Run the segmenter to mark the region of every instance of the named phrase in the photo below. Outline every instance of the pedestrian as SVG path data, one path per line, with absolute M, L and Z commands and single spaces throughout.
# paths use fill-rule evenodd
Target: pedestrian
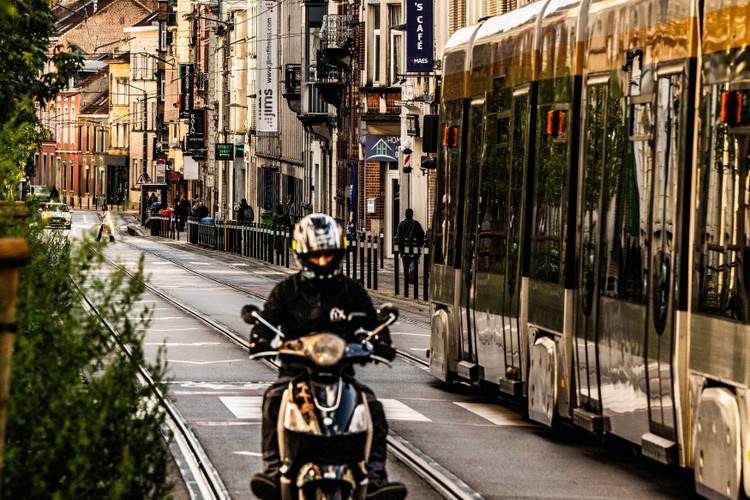
M 185 226 L 188 216 L 190 212 L 190 204 L 187 197 L 182 198 L 177 208 L 179 223 L 180 231 L 184 231 Z
M 99 233 L 98 231 L 97 241 L 100 241 L 103 233 L 105 231 L 108 233 L 110 242 L 114 242 L 114 227 L 111 215 L 106 204 L 102 204 L 102 212 Z
M 59 201 L 59 193 L 56 187 L 56 186 L 53 185 L 52 189 L 51 189 L 49 197 L 49 201 Z
M 147 206 L 150 207 L 157 201 L 157 199 L 156 195 L 152 192 L 149 197 L 147 202 Z
M 396 234 L 396 243 L 400 252 L 401 252 L 404 270 L 408 275 L 409 282 L 413 282 L 418 262 L 418 256 L 412 256 L 413 249 L 420 247 L 424 244 L 425 233 L 420 223 L 413 219 L 413 210 L 409 207 L 405 212 L 405 219 L 399 223 Z
M 238 212 L 238 219 L 240 222 L 251 223 L 254 221 L 254 213 L 252 207 L 248 204 L 246 199 L 242 198 Z
M 283 204 L 278 203 L 272 217 L 273 231 L 283 231 L 283 235 L 285 236 L 290 234 L 290 230 L 292 225 L 290 216 L 285 210 Z M 277 254 L 280 255 L 284 250 L 284 245 L 285 237 L 275 237 L 275 245 Z

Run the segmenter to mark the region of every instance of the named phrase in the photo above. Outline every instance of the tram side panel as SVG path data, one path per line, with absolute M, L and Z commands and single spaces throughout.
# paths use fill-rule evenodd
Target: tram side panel
M 580 107 L 580 89 L 576 87 L 576 78 L 580 82 L 580 68 L 575 69 L 575 56 L 577 41 L 578 3 L 570 3 L 557 10 L 549 8 L 542 23 L 540 33 L 538 100 L 536 115 L 536 141 L 530 221 L 528 317 L 530 342 L 529 393 L 529 418 L 549 426 L 557 416 L 570 418 L 572 382 L 572 347 L 569 330 L 566 335 L 565 319 L 571 314 L 565 310 L 572 302 L 572 280 L 566 278 L 566 273 L 572 274 L 574 267 L 565 264 L 573 250 L 572 242 L 575 237 L 575 217 L 570 216 L 570 209 L 575 214 L 576 177 Z
M 697 163 L 694 186 L 695 190 L 690 330 L 690 380 L 692 445 L 686 461 L 694 466 L 697 491 L 705 496 L 736 498 L 741 491 L 750 496 L 750 408 L 747 388 L 750 384 L 750 302 L 748 261 L 750 230 L 749 197 L 750 93 L 749 43 L 750 2 L 706 0 L 704 9 L 699 107 Z

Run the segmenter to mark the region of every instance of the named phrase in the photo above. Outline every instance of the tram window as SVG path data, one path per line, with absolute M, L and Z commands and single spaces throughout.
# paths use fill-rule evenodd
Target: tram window
M 530 270 L 531 278 L 556 283 L 560 282 L 562 250 L 562 214 L 564 209 L 563 200 L 563 178 L 567 161 L 567 143 L 558 140 L 546 133 L 545 125 L 551 106 L 539 106 L 536 134 L 537 138 L 537 157 L 532 205 L 531 265 Z
M 436 186 L 437 190 L 437 204 L 432 223 L 434 248 L 432 259 L 435 264 L 449 265 L 453 263 L 456 249 L 455 237 L 456 223 L 456 203 L 459 183 L 461 142 L 459 140 L 459 147 L 453 148 L 440 147 L 439 153 Z M 463 101 L 450 101 L 445 105 L 444 126 L 460 125 L 462 118 Z
M 468 144 L 465 186 L 465 196 L 463 202 L 465 232 L 463 258 L 463 269 L 470 269 L 477 245 L 477 236 L 479 201 L 478 185 L 480 165 L 483 149 L 483 130 L 485 109 L 484 100 L 476 100 L 471 103 L 469 115 Z
M 633 165 L 626 156 L 624 141 L 627 135 L 624 107 L 625 101 L 619 79 L 611 78 L 607 94 L 605 136 L 606 141 L 602 188 L 602 210 L 607 215 L 602 218 L 604 233 L 602 260 L 600 267 L 601 285 L 601 294 L 613 297 L 640 300 L 642 289 L 643 252 L 640 228 L 633 220 L 639 213 L 637 209 L 640 199 L 636 201 L 632 198 L 638 193 L 637 184 L 637 175 L 633 171 Z
M 513 105 L 512 135 L 510 185 L 508 212 L 508 277 L 506 281 L 510 293 L 514 292 L 516 284 L 517 269 L 520 256 L 520 229 L 522 205 L 523 177 L 525 168 L 526 150 L 526 145 L 528 133 L 528 115 L 529 101 L 528 94 L 514 95 Z
M 750 256 L 748 241 L 750 237 L 750 215 L 746 209 L 750 202 L 749 165 L 748 150 L 750 139 L 747 134 L 732 134 L 728 125 L 721 120 L 721 96 L 727 85 L 711 85 L 704 88 L 702 101 L 700 145 L 701 159 L 699 166 L 695 245 L 695 262 L 694 307 L 698 311 L 744 322 L 750 322 L 750 298 L 748 291 L 750 280 L 750 267 L 747 263 Z
M 487 272 L 497 274 L 503 274 L 505 270 L 505 246 L 507 226 L 508 162 L 509 136 L 509 114 L 500 113 L 488 115 L 485 136 L 485 150 L 480 170 L 480 200 L 478 226 L 478 258 L 477 267 L 480 272 Z
M 586 315 L 590 314 L 592 308 L 596 279 L 595 274 L 599 225 L 600 221 L 599 202 L 603 168 L 604 154 L 604 133 L 606 106 L 606 85 L 594 85 L 588 87 L 586 93 L 586 142 L 584 155 L 581 232 L 581 283 L 583 308 Z

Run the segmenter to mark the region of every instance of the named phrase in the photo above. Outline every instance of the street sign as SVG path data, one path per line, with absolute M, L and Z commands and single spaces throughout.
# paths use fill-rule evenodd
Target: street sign
M 215 160 L 232 160 L 234 157 L 234 145 L 230 143 L 215 143 Z
M 137 185 L 142 185 L 148 183 L 150 183 L 150 178 L 147 173 L 142 173 L 138 178 L 136 182 Z

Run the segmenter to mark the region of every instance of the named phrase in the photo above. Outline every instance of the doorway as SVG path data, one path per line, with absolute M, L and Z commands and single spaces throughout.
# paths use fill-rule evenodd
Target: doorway
M 398 226 L 401 214 L 400 201 L 400 192 L 399 171 L 397 170 L 388 170 L 386 173 L 386 188 L 385 211 L 385 252 L 387 258 L 393 258 L 393 244 L 396 230 Z

